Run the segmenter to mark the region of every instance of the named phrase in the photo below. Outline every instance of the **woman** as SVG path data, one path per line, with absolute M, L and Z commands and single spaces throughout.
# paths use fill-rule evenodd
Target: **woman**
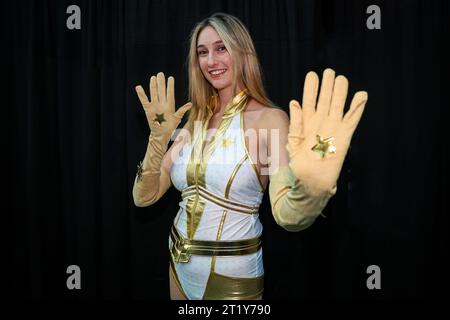
M 171 299 L 262 299 L 264 272 L 260 237 L 263 230 L 258 215 L 258 209 L 270 178 L 269 193 L 273 216 L 277 223 L 288 231 L 300 231 L 311 225 L 337 190 L 336 183 L 353 133 L 361 117 L 368 94 L 360 91 L 353 98 L 350 110 L 342 117 L 349 83 L 344 76 L 336 76 L 331 68 L 324 71 L 319 98 L 316 104 L 319 85 L 318 76 L 313 72 L 308 73 L 305 80 L 302 109 L 297 101 L 292 100 L 290 104 L 291 120 L 284 111 L 273 106 L 262 86 L 259 64 L 252 41 L 244 25 L 235 17 L 220 12 L 198 23 L 191 35 L 189 58 L 189 102 L 175 112 L 174 91 L 174 79 L 170 76 L 167 83 L 162 72 L 150 80 L 150 103 L 141 85 L 135 88 L 146 113 L 151 131 L 146 154 L 139 166 L 133 190 L 134 201 L 137 206 L 148 206 L 159 200 L 172 184 L 182 192 L 182 200 L 169 235 L 170 262 L 169 267 Z M 166 150 L 172 134 L 187 110 L 191 110 L 186 124 L 171 147 Z

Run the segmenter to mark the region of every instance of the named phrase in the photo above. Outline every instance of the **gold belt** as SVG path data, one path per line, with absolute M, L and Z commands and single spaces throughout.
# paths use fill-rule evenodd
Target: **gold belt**
M 209 241 L 205 240 L 201 240 L 187 239 L 183 238 L 174 225 L 171 227 L 171 237 L 172 243 L 170 247 L 170 252 L 174 261 L 178 263 L 187 263 L 192 255 L 223 256 L 242 255 L 257 252 L 261 245 L 261 237 L 242 240 Z

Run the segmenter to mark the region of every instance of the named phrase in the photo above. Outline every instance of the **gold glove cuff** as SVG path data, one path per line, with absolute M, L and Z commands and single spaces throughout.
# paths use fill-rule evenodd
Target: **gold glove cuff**
M 289 165 L 279 167 L 278 171 L 271 177 L 269 188 L 269 192 L 272 209 L 272 213 L 278 225 L 289 231 L 300 231 L 310 226 L 321 213 L 328 201 L 335 192 L 335 188 L 332 192 L 316 192 L 312 193 L 307 186 L 294 175 Z

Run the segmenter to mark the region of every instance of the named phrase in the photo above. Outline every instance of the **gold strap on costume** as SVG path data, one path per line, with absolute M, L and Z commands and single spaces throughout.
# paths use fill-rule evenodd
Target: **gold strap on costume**
M 178 263 L 188 263 L 192 254 L 196 255 L 219 256 L 229 256 L 249 254 L 257 252 L 261 245 L 261 237 L 241 240 L 227 240 L 219 241 L 197 240 L 191 240 L 183 238 L 174 225 L 172 226 L 170 235 L 172 242 L 170 248 L 170 250 L 173 260 Z
M 259 205 L 249 205 L 236 202 L 224 198 L 214 194 L 210 192 L 201 186 L 196 187 L 195 185 L 191 185 L 182 191 L 182 198 L 189 198 L 198 194 L 202 198 L 207 201 L 215 204 L 225 209 L 238 212 L 250 214 L 254 214 L 258 213 Z

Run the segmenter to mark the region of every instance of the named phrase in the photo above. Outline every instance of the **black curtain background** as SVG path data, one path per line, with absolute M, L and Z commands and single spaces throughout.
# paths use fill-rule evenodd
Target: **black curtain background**
M 338 191 L 325 210 L 326 218 L 319 218 L 313 226 L 303 232 L 289 233 L 274 224 L 267 192 L 260 213 L 264 228 L 265 299 L 349 298 L 356 299 L 438 298 L 448 297 L 448 207 L 444 197 L 448 194 L 448 130 L 444 81 L 449 53 L 443 43 L 448 40 L 449 5 L 447 1 L 240 1 L 236 0 L 210 1 L 96 1 L 66 0 L 62 1 L 2 1 L 3 48 L 7 55 L 3 63 L 5 90 L 8 165 L 6 171 L 7 208 L 3 213 L 2 233 L 4 237 L 2 295 L 14 298 L 103 299 L 168 299 L 168 232 L 181 200 L 179 192 L 173 188 L 155 205 L 145 208 L 135 208 L 131 193 L 137 163 L 143 158 L 149 133 L 144 113 L 134 91 L 135 84 L 148 88 L 149 76 L 161 71 L 176 78 L 177 107 L 187 100 L 186 64 L 188 36 L 195 23 L 215 12 L 226 12 L 237 16 L 246 24 L 253 38 L 264 72 L 265 84 L 270 97 L 287 111 L 290 98 L 300 99 L 304 76 L 310 69 L 320 73 L 329 66 L 350 80 L 350 96 L 361 89 L 369 92 L 369 101 L 353 141 L 338 183 Z M 81 7 L 81 30 L 68 30 L 66 9 L 71 3 Z M 373 3 L 381 8 L 381 30 L 368 30 L 366 8 Z M 68 290 L 66 269 L 70 264 L 81 267 L 81 290 Z M 381 269 L 381 290 L 367 290 L 368 265 L 378 265 Z

